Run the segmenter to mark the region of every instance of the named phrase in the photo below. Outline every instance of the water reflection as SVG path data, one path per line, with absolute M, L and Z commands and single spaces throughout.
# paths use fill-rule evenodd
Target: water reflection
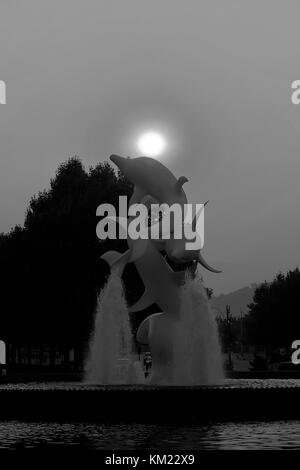
M 41 448 L 52 448 L 56 446 L 67 448 L 82 448 L 94 450 L 157 450 L 161 449 L 172 450 L 241 449 L 300 449 L 300 420 L 236 422 L 178 425 L 153 425 L 137 423 L 114 423 L 54 422 L 33 422 L 13 420 L 0 421 L 0 449 Z M 254 387 L 300 387 L 300 379 L 250 379 L 226 379 L 222 387 Z M 80 389 L 88 386 L 78 383 L 49 382 L 51 383 L 0 384 L 0 390 L 19 389 L 40 389 L 44 390 L 73 389 Z
M 77 422 L 70 423 L 42 422 L 0 421 L 0 449 L 40 448 L 60 446 L 66 448 L 83 448 L 93 450 L 103 449 L 108 450 L 156 450 L 160 449 L 177 450 L 231 449 L 300 449 L 300 421 L 290 420 L 289 421 L 228 423 L 217 423 L 201 425 L 169 426 L 136 424 L 96 424 Z

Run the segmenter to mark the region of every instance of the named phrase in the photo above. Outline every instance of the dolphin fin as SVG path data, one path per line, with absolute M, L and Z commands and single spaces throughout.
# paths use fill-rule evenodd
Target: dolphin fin
M 184 176 L 180 176 L 182 177 L 179 177 L 175 185 L 176 187 L 176 191 L 179 192 L 181 191 L 183 184 L 184 184 L 189 180 Z
M 154 301 L 148 291 L 145 288 L 145 290 L 141 297 L 140 298 L 133 306 L 129 307 L 129 311 L 132 312 L 137 312 L 143 310 L 148 307 L 152 304 L 154 303 Z
M 200 253 L 199 251 L 197 261 L 205 268 L 210 271 L 216 273 L 221 273 L 222 271 L 214 269 L 215 268 L 210 267 L 206 261 L 204 259 Z

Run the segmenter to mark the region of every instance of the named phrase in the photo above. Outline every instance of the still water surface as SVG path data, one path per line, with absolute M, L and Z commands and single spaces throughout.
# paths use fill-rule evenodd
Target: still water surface
M 271 449 L 300 449 L 300 421 L 289 421 L 229 423 L 217 423 L 202 425 L 170 426 L 161 426 L 137 424 L 96 424 L 77 422 L 72 423 L 5 421 L 0 422 L 0 449 L 60 448 L 83 448 L 89 450 L 157 450 L 161 449 L 170 450 L 204 450 L 209 449 L 213 450 L 234 449 L 238 450 Z
M 204 450 L 208 449 L 217 450 L 233 449 L 240 450 L 269 449 L 300 449 L 300 420 L 272 421 L 255 421 L 176 425 L 153 425 L 138 423 L 118 423 L 110 424 L 74 422 L 34 422 L 11 420 L 0 421 L 0 449 L 61 448 L 83 448 L 89 450 Z M 228 387 L 280 387 L 293 386 L 300 387 L 300 380 L 252 380 L 226 380 L 223 386 Z M 21 388 L 25 389 L 30 388 L 54 389 L 61 388 L 80 388 L 85 385 L 72 383 L 33 383 L 29 384 L 14 384 L 0 385 L 0 389 Z

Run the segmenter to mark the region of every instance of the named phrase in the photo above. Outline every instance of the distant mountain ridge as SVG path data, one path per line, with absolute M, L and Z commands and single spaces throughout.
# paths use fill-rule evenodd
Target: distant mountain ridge
M 250 286 L 244 287 L 232 292 L 226 294 L 222 294 L 218 296 L 214 296 L 211 298 L 211 302 L 213 309 L 218 316 L 225 316 L 226 312 L 226 305 L 230 305 L 231 313 L 234 317 L 239 317 L 248 313 L 248 304 L 252 302 L 254 292 L 257 285 L 253 284 Z

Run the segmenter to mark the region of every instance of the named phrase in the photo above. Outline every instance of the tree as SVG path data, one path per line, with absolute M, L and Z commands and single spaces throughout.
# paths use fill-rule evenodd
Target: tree
M 298 337 L 300 333 L 299 289 L 300 291 L 300 272 L 297 267 L 294 271 L 288 271 L 286 275 L 280 273 L 269 283 L 266 281 L 257 287 L 253 297 L 253 301 L 249 306 L 249 313 L 246 318 L 247 329 L 249 336 L 253 343 L 262 346 L 271 351 L 279 347 L 290 348 L 292 341 Z
M 84 349 L 91 330 L 97 297 L 106 280 L 109 270 L 108 266 L 100 259 L 100 255 L 108 249 L 118 249 L 123 252 L 127 247 L 126 241 L 99 241 L 96 235 L 96 209 L 100 203 L 110 203 L 118 207 L 118 195 L 131 195 L 132 186 L 119 172 L 117 175 L 109 163 L 101 163 L 86 172 L 79 158 L 75 157 L 60 165 L 54 178 L 50 183 L 50 188 L 41 192 L 32 198 L 27 209 L 24 226 L 16 226 L 9 234 L 0 234 L 0 282 L 1 300 L 0 326 L 2 338 L 8 342 L 24 344 L 41 344 L 46 343 L 68 348 L 73 347 Z M 128 283 L 128 290 L 133 282 L 132 268 Z

